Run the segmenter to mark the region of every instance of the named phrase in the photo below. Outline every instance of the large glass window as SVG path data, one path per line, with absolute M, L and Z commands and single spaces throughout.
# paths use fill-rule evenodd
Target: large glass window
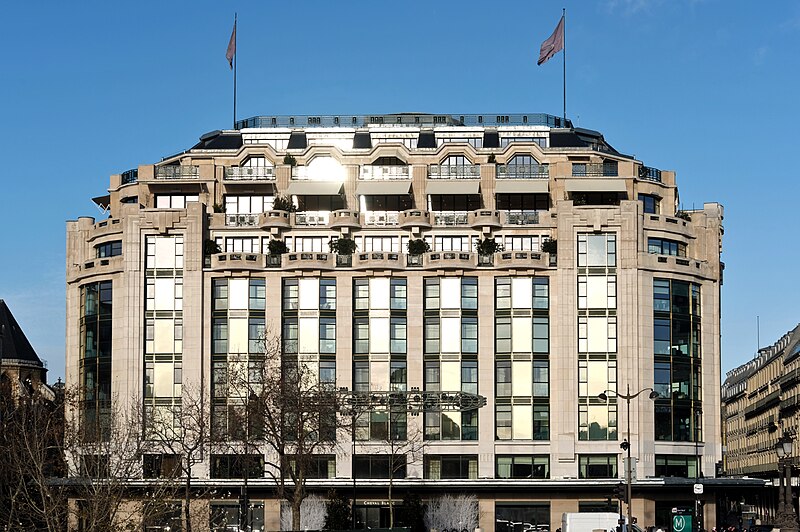
M 112 281 L 102 281 L 81 286 L 80 357 L 81 412 L 84 426 L 91 438 L 104 440 L 110 437 L 111 394 L 112 386 L 111 370 L 112 360 Z
M 578 267 L 616 267 L 616 237 L 614 233 L 583 233 L 578 235 Z
M 531 478 L 545 479 L 549 478 L 549 455 L 496 455 L 496 478 L 519 479 L 533 479 Z
M 648 252 L 652 254 L 659 254 L 686 257 L 687 247 L 685 243 L 680 242 L 673 240 L 658 238 L 648 238 Z
M 588 454 L 584 455 L 579 455 L 579 479 L 605 479 L 618 477 L 617 469 L 618 463 L 618 456 L 615 454 L 610 455 L 600 454 Z
M 102 243 L 95 246 L 96 252 L 96 257 L 99 258 L 118 256 L 122 254 L 122 241 L 120 240 Z
M 659 214 L 660 208 L 660 199 L 658 196 L 645 194 L 638 194 L 638 199 L 643 205 L 643 213 L 648 214 Z
M 477 455 L 425 455 L 424 471 L 426 479 L 478 479 L 478 464 Z
M 656 455 L 655 460 L 655 475 L 658 477 L 672 477 L 693 478 L 697 478 L 697 459 L 695 456 L 677 455 Z
M 357 479 L 389 479 L 387 478 L 401 479 L 406 477 L 406 455 L 385 455 L 357 455 L 353 457 L 355 464 L 355 474 Z
M 545 531 L 554 530 L 558 525 L 551 526 L 550 519 L 550 504 L 546 502 L 498 503 L 495 504 L 495 532 Z

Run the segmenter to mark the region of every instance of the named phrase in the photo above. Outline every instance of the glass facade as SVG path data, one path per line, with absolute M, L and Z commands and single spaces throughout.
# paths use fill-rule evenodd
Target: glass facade
M 578 384 L 578 440 L 616 440 L 618 436 L 618 399 L 615 393 L 608 393 L 605 400 L 598 397 L 601 393 L 617 391 L 617 285 L 616 268 L 617 262 L 616 233 L 579 233 L 577 239 L 577 278 Z
M 104 440 L 110 436 L 112 387 L 111 375 L 112 355 L 112 281 L 102 281 L 81 286 L 80 337 L 81 341 L 80 358 L 80 392 L 82 423 L 86 432 L 90 439 Z
M 699 420 L 702 407 L 701 358 L 701 290 L 698 284 L 678 280 L 655 278 L 653 282 L 654 389 L 660 394 L 655 401 L 655 440 L 676 441 L 702 441 L 702 432 Z

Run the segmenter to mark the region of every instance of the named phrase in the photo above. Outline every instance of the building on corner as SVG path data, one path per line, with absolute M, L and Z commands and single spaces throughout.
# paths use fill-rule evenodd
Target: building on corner
M 185 152 L 112 176 L 108 193 L 94 200 L 109 211 L 106 220 L 83 217 L 67 223 L 67 384 L 95 390 L 78 415 L 99 417 L 117 397 L 140 403 L 145 411 L 179 409 L 183 384 L 202 385 L 216 422 L 225 425 L 229 402 L 221 383 L 227 367 L 255 350 L 254 342 L 264 330 L 281 331 L 284 353 L 300 356 L 335 386 L 357 391 L 446 390 L 482 394 L 488 402 L 480 411 L 403 418 L 394 422 L 418 426 L 425 436 L 425 458 L 408 464 L 394 485 L 397 502 L 407 490 L 429 499 L 443 493 L 473 493 L 479 498 L 483 531 L 558 529 L 562 512 L 618 509 L 612 494 L 626 474 L 624 440 L 631 441 L 633 488 L 632 512 L 641 526 L 669 526 L 673 507 L 695 505 L 692 484 L 704 477 L 706 516 L 715 516 L 714 476 L 721 457 L 720 408 L 720 317 L 722 206 L 710 202 L 695 210 L 681 210 L 675 172 L 657 169 L 617 150 L 599 133 L 546 114 L 458 115 L 396 114 L 367 116 L 259 116 L 238 122 L 234 130 L 211 132 Z M 371 437 L 390 423 L 378 412 L 362 420 L 365 428 L 354 459 L 348 451 L 320 457 L 320 477 L 309 484 L 322 494 L 334 487 L 348 494 L 355 483 L 360 526 L 386 527 L 388 472 Z M 250 497 L 268 530 L 281 527 L 271 479 L 249 478 Z M 239 486 L 224 457 L 212 455 L 197 467 L 199 485 Z M 358 247 L 351 257 L 330 253 L 329 240 L 352 237 Z M 235 502 L 207 498 L 209 520 L 222 511 L 238 512 Z M 475 246 L 491 238 L 503 248 L 481 256 Z M 410 256 L 408 242 L 423 239 L 431 250 Z M 269 255 L 271 240 L 284 242 L 287 253 Z M 644 391 L 629 403 L 618 396 Z

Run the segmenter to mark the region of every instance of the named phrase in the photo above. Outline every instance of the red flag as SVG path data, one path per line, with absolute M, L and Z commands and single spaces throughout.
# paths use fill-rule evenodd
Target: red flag
M 231 69 L 233 69 L 233 60 L 236 53 L 236 22 L 235 22 L 228 46 L 226 52 L 226 58 L 228 61 Z
M 557 26 L 551 36 L 544 41 L 541 46 L 539 59 L 537 65 L 541 65 L 550 59 L 558 52 L 562 50 L 564 46 L 564 17 L 562 16 Z

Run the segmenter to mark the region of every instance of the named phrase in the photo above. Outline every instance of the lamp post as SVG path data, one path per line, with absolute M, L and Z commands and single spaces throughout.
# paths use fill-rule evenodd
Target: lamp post
M 626 401 L 627 433 L 627 438 L 621 443 L 620 447 L 627 452 L 626 476 L 627 514 L 627 525 L 629 531 L 632 524 L 632 510 L 631 506 L 632 502 L 632 474 L 631 451 L 631 421 L 630 408 L 631 400 L 637 397 L 646 391 L 650 391 L 649 397 L 652 401 L 660 395 L 652 388 L 646 387 L 633 394 L 630 391 L 630 385 L 628 384 L 626 389 L 626 393 L 622 394 L 614 390 L 606 390 L 598 395 L 599 400 L 607 401 L 608 397 L 607 393 L 611 393 L 615 396 Z
M 775 447 L 778 458 L 779 486 L 779 508 L 777 518 L 778 524 L 782 531 L 791 532 L 797 532 L 799 528 L 798 518 L 794 510 L 794 505 L 792 499 L 791 483 L 792 471 L 792 462 L 791 457 L 793 450 L 793 441 L 790 435 L 784 432 L 783 437 L 776 443 Z

